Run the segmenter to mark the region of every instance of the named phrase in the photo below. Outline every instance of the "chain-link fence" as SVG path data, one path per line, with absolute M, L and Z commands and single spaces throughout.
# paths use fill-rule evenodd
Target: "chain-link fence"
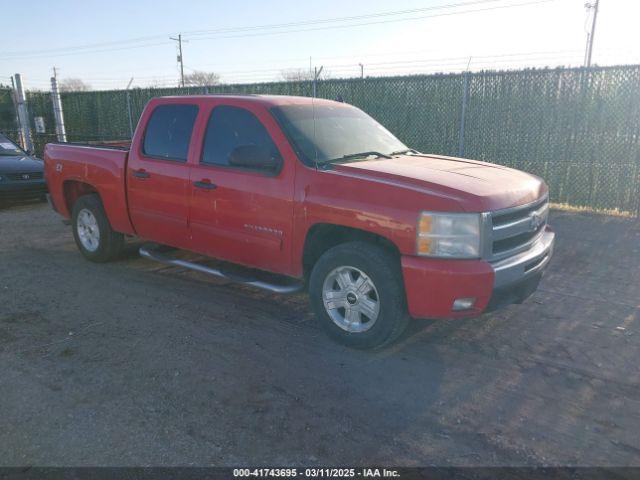
M 640 217 L 640 65 L 628 66 L 470 73 L 351 79 L 320 80 L 315 88 L 319 97 L 343 100 L 361 108 L 377 119 L 410 146 L 424 152 L 464 156 L 515 167 L 542 176 L 550 185 L 552 201 L 576 206 L 621 211 Z M 303 81 L 199 87 L 63 93 L 62 100 L 68 141 L 102 141 L 128 139 L 147 101 L 155 96 L 218 93 L 278 94 L 312 96 L 313 83 Z M 44 116 L 47 133 L 55 131 L 49 93 L 30 92 L 27 96 L 31 117 Z M 37 151 L 55 136 L 48 133 L 34 138 Z
M 14 106 L 12 95 L 12 90 L 9 88 L 0 86 L 0 132 L 11 138 L 16 139 L 18 138 L 18 128 L 16 118 L 16 112 Z

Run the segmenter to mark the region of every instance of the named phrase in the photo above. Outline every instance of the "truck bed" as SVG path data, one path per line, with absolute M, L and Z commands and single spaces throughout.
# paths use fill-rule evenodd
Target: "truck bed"
M 90 141 L 92 140 L 84 142 L 49 142 L 48 145 L 56 145 L 79 146 L 101 148 L 124 150 L 129 151 L 131 144 L 131 140 L 118 140 L 96 141 Z
M 54 208 L 67 219 L 72 215 L 71 207 L 78 196 L 93 192 L 99 193 L 102 200 L 105 211 L 114 230 L 128 234 L 133 234 L 134 230 L 129 219 L 126 198 L 126 168 L 130 143 L 122 141 L 96 144 L 66 143 L 51 143 L 46 145 L 44 153 L 45 175 Z

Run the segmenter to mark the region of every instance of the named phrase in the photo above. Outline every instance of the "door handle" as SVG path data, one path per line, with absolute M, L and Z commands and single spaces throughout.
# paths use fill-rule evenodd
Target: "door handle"
M 140 170 L 134 171 L 132 175 L 137 178 L 145 179 L 150 177 L 150 175 L 149 173 L 142 169 Z
M 198 188 L 209 190 L 217 189 L 217 185 L 214 184 L 207 180 L 201 180 L 203 181 L 198 181 L 194 182 L 194 186 Z

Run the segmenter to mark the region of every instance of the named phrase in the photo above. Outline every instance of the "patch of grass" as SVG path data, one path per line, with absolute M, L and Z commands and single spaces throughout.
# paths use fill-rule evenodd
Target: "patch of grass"
M 561 203 L 553 203 L 553 202 L 549 204 L 552 209 L 569 212 L 578 213 L 591 213 L 595 214 L 612 216 L 628 218 L 638 218 L 631 212 L 627 211 L 623 211 L 616 209 L 600 209 L 589 207 L 581 206 L 577 206 Z

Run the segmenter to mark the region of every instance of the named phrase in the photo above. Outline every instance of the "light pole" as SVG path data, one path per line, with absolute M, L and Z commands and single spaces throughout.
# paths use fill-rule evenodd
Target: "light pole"
M 587 46 L 585 58 L 585 67 L 590 67 L 591 66 L 593 47 L 595 33 L 596 23 L 598 13 L 599 5 L 599 0 L 595 0 L 595 3 L 586 3 L 585 6 L 588 10 L 594 9 L 592 23 L 590 33 L 588 33 L 587 42 Z

